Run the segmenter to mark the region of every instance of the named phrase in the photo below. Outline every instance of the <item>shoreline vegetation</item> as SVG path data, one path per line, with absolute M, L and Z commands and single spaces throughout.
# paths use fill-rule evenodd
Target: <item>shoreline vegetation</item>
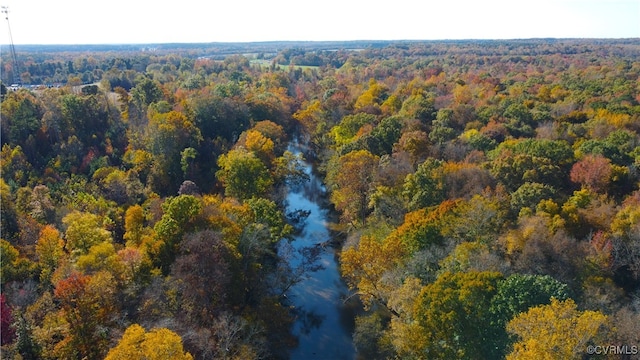
M 301 158 L 287 149 L 300 136 L 335 217 L 327 227 L 341 239 L 326 244 L 337 248 L 340 271 L 350 291 L 346 299 L 360 299 L 355 319 L 342 319 L 353 328 L 353 340 L 359 359 L 428 358 L 526 359 L 545 357 L 581 359 L 606 345 L 635 356 L 640 339 L 640 71 L 639 39 L 529 39 L 517 40 L 294 42 L 114 45 L 15 45 L 17 64 L 2 45 L 0 140 L 1 359 L 154 357 L 161 351 L 184 359 L 287 359 L 298 342 L 292 331 L 297 315 L 288 305 L 288 289 L 302 278 L 313 277 L 314 254 L 278 252 L 278 244 L 298 234 L 306 213 L 286 208 L 286 187 L 309 180 Z M 322 319 L 304 319 L 311 328 Z

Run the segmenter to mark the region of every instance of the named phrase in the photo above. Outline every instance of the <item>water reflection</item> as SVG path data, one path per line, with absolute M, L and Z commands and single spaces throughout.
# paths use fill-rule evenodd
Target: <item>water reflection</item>
M 342 301 L 349 293 L 339 274 L 335 252 L 331 244 L 331 235 L 327 227 L 329 220 L 329 213 L 326 209 L 325 189 L 322 183 L 312 172 L 310 164 L 305 164 L 304 172 L 309 176 L 309 181 L 302 184 L 293 184 L 289 186 L 286 202 L 287 214 L 305 215 L 300 217 L 298 233 L 288 245 L 281 244 L 281 254 L 288 251 L 290 256 L 289 265 L 291 269 L 305 270 L 305 274 L 300 276 L 286 293 L 296 317 L 293 330 L 294 335 L 298 337 L 298 346 L 291 351 L 291 359 L 346 359 L 351 360 L 355 358 L 355 351 L 351 334 L 353 330 L 353 309 Z
M 305 335 L 309 335 L 312 330 L 320 328 L 323 321 L 326 316 L 312 312 L 313 311 L 306 311 L 302 308 L 297 308 L 295 313 L 298 313 L 295 320 L 301 324 L 300 329 L 300 334 Z

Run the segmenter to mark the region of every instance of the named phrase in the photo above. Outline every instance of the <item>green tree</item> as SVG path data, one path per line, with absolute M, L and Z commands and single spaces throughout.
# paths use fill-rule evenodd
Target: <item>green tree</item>
M 136 150 L 130 149 L 125 152 L 122 158 L 123 162 L 133 171 L 139 175 L 143 182 L 146 182 L 147 177 L 153 165 L 154 159 L 153 154 L 148 151 L 144 150 Z
M 403 187 L 403 194 L 408 202 L 408 209 L 415 210 L 439 204 L 444 198 L 443 165 L 443 161 L 432 158 L 429 158 L 419 165 L 415 173 L 407 175 Z
M 552 186 L 544 184 L 536 183 L 526 182 L 511 194 L 511 206 L 514 212 L 517 213 L 524 208 L 528 208 L 534 211 L 540 201 L 554 198 L 556 191 Z
M 13 147 L 8 144 L 3 144 L 0 156 L 0 162 L 2 173 L 3 183 L 13 186 L 26 186 L 29 180 L 33 179 L 33 166 L 28 160 L 21 146 L 19 145 Z M 4 195 L 2 199 L 6 199 Z
M 432 127 L 429 135 L 429 139 L 433 142 L 438 144 L 442 144 L 448 141 L 453 139 L 457 136 L 456 131 L 453 127 L 453 117 L 454 113 L 452 109 L 446 108 L 438 110 L 436 118 L 432 123 Z
M 201 93 L 196 94 L 188 99 L 189 108 L 192 112 L 193 121 L 200 130 L 204 138 L 212 140 L 218 138 L 231 141 L 250 126 L 250 121 L 249 108 L 241 99 L 242 88 L 235 88 L 239 85 L 230 83 L 228 84 L 219 84 L 213 89 L 203 89 Z
M 502 274 L 495 272 L 481 272 L 451 273 L 445 272 L 438 277 L 435 282 L 424 287 L 415 300 L 412 312 L 407 318 L 396 318 L 392 323 L 393 343 L 399 355 L 404 358 L 455 359 L 489 359 L 492 352 L 490 333 L 486 331 L 490 322 L 489 308 L 492 297 L 496 294 L 498 282 L 502 279 Z
M 626 166 L 632 161 L 631 153 L 637 145 L 637 135 L 627 130 L 620 129 L 612 132 L 603 139 L 589 139 L 582 142 L 577 147 L 577 152 L 580 154 L 600 155 L 610 160 L 613 164 Z
M 414 118 L 419 120 L 426 124 L 430 123 L 436 116 L 437 112 L 434 106 L 435 100 L 432 94 L 423 94 L 423 92 L 415 91 L 415 93 L 410 96 L 403 102 L 400 114 L 409 118 Z
M 255 196 L 261 196 L 267 191 L 273 182 L 266 166 L 256 155 L 243 149 L 234 149 L 219 157 L 218 162 L 220 169 L 216 174 L 217 178 L 224 185 L 226 194 L 241 199 L 248 199 Z
M 193 224 L 196 218 L 202 211 L 202 203 L 198 198 L 192 195 L 179 195 L 179 196 L 168 198 L 163 202 L 162 207 L 164 213 L 163 218 L 169 218 L 176 222 L 181 229 L 186 232 L 190 231 Z
M 151 104 L 160 101 L 163 97 L 162 89 L 158 83 L 147 77 L 144 77 L 137 81 L 135 86 L 131 90 L 131 97 L 135 104 L 142 109 L 143 112 L 146 112 L 146 108 Z
M 552 299 L 562 301 L 569 298 L 570 289 L 567 285 L 558 281 L 547 275 L 538 275 L 514 274 L 499 282 L 497 288 L 497 292 L 491 300 L 490 308 L 491 318 L 491 328 L 494 335 L 490 339 L 496 352 L 492 356 L 499 357 L 503 357 L 509 349 L 509 345 L 515 338 L 509 337 L 506 331 L 506 324 L 512 319 L 518 315 L 527 311 L 531 308 L 541 305 L 546 305 L 551 303 Z
M 183 113 L 175 111 L 171 111 L 166 113 L 152 113 L 149 120 L 149 124 L 147 134 L 147 147 L 154 157 L 154 162 L 151 171 L 151 181 L 155 190 L 161 194 L 175 193 L 183 179 L 182 162 L 184 156 L 183 152 L 188 148 L 192 148 L 197 149 L 203 138 L 199 129 Z M 188 156 L 189 150 L 186 151 Z
M 7 239 L 11 240 L 18 235 L 19 230 L 18 223 L 18 215 L 16 211 L 15 206 L 9 185 L 5 182 L 4 178 L 0 178 L 0 234 Z
M 180 162 L 183 175 L 185 179 L 192 178 L 193 176 L 193 161 L 197 156 L 197 151 L 191 147 L 186 147 L 181 153 L 181 158 Z
M 493 139 L 475 129 L 469 129 L 459 136 L 459 137 L 473 148 L 477 150 L 485 152 L 493 149 L 496 145 L 496 141 Z
M 103 148 L 106 133 L 109 128 L 109 115 L 104 103 L 95 95 L 82 96 L 71 94 L 60 96 L 60 110 L 62 117 L 62 124 L 61 129 L 66 137 L 70 137 L 75 135 L 81 144 L 86 147 L 93 146 Z
M 498 265 L 501 259 L 491 253 L 486 243 L 474 241 L 472 242 L 463 242 L 459 244 L 443 259 L 439 262 L 439 272 L 459 272 L 478 271 L 497 270 L 501 267 Z
M 36 98 L 28 92 L 10 92 L 2 102 L 2 128 L 3 143 L 20 144 L 24 146 L 26 140 L 36 132 L 41 127 L 40 120 L 42 117 L 42 112 Z
M 535 182 L 555 186 L 559 188 L 566 183 L 566 175 L 573 161 L 573 152 L 568 144 L 564 141 L 556 141 L 536 139 L 528 139 L 519 141 L 505 141 L 488 154 L 491 160 L 490 169 L 491 173 L 510 190 L 514 191 L 526 182 Z
M 386 154 L 391 154 L 393 150 L 393 146 L 397 143 L 401 136 L 402 124 L 399 117 L 394 116 L 383 119 L 371 132 L 371 136 L 375 141 L 375 148 L 370 149 L 371 152 L 379 156 Z
M 528 108 L 523 103 L 513 103 L 506 108 L 503 115 L 507 119 L 505 126 L 512 136 L 517 138 L 520 137 L 531 137 L 535 134 L 533 116 Z
M 263 198 L 253 198 L 246 201 L 246 203 L 254 214 L 254 222 L 263 224 L 267 226 L 269 230 L 271 241 L 274 243 L 290 235 L 293 230 L 291 225 L 287 224 L 282 212 L 274 201 Z
M 335 126 L 329 131 L 334 141 L 338 145 L 343 145 L 347 144 L 355 139 L 358 132 L 364 125 L 375 123 L 376 118 L 374 115 L 365 113 L 359 113 L 345 116 L 338 125 Z
M 163 202 L 162 207 L 164 213 L 161 218 L 154 226 L 156 237 L 154 244 L 146 244 L 153 247 L 149 250 L 153 256 L 156 264 L 162 268 L 163 273 L 167 274 L 178 252 L 179 246 L 182 239 L 185 234 L 194 230 L 196 226 L 198 217 L 201 214 L 203 205 L 200 199 L 192 195 L 178 195 L 180 196 L 168 198 Z
M 93 180 L 99 184 L 106 199 L 114 201 L 118 204 L 124 204 L 130 201 L 127 186 L 127 175 L 124 171 L 110 167 L 102 167 L 94 172 Z

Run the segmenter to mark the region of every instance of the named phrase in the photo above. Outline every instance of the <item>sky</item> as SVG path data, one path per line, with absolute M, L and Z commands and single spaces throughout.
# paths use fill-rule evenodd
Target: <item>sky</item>
M 9 23 L 3 18 L 4 26 L 0 27 L 0 44 L 9 44 L 9 26 L 15 44 L 133 44 L 218 42 L 361 40 L 421 40 L 476 39 L 565 38 L 640 38 L 640 0 L 393 0 L 387 1 L 337 0 L 305 1 L 283 0 L 178 0 L 174 1 L 112 0 L 105 1 L 69 0 L 0 0 L 0 4 L 9 8 Z

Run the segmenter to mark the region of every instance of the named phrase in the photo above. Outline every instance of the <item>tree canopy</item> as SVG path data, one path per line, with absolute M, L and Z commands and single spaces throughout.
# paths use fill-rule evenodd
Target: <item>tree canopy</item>
M 18 89 L 6 87 L 13 74 L 7 52 L 0 54 L 7 71 L 0 71 L 0 215 L 2 358 L 44 359 L 103 358 L 285 359 L 295 344 L 298 325 L 311 326 L 318 320 L 291 306 L 291 284 L 322 267 L 314 262 L 321 253 L 335 259 L 349 290 L 344 299 L 359 298 L 353 339 L 360 356 L 373 359 L 580 358 L 589 344 L 632 344 L 638 342 L 640 275 L 640 49 L 636 39 L 533 39 L 466 41 L 382 41 L 219 44 L 164 44 L 149 52 L 122 46 L 20 47 L 25 84 Z M 289 241 L 306 232 L 305 211 L 287 211 L 287 194 L 294 189 L 317 201 L 326 217 L 327 241 L 292 256 Z M 323 184 L 306 184 L 311 174 Z M 300 254 L 301 264 L 289 263 Z

